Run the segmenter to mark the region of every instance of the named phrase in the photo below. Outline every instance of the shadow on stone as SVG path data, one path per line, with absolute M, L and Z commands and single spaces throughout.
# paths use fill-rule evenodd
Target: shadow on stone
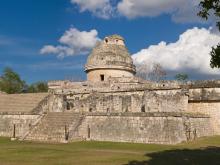
M 143 161 L 139 161 L 133 160 L 135 161 L 131 161 L 128 163 L 123 165 L 220 165 L 220 147 L 206 147 L 208 148 L 194 149 L 185 149 L 169 150 L 160 152 L 150 153 L 146 154 L 145 156 L 149 158 L 149 160 Z

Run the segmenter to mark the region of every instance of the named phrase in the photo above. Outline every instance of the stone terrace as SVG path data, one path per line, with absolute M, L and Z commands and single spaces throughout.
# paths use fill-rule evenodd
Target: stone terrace
M 16 113 L 14 114 L 19 113 L 31 113 L 34 109 L 38 107 L 40 102 L 44 100 L 48 95 L 48 93 L 36 93 L 34 94 L 0 94 L 0 113 L 4 114 L 7 113 Z

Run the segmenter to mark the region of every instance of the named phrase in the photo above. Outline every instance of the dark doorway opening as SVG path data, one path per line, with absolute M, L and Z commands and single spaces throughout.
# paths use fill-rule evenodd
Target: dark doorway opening
M 93 109 L 91 108 L 89 108 L 89 112 L 92 112 Z
M 90 139 L 90 132 L 91 134 L 90 130 L 91 132 L 89 125 L 87 130 L 88 132 L 88 139 Z
M 142 105 L 141 110 L 141 112 L 145 112 L 145 105 Z
M 68 101 L 66 105 L 67 106 L 67 110 L 70 110 L 70 103 Z
M 104 74 L 101 74 L 100 77 L 101 81 L 104 81 Z

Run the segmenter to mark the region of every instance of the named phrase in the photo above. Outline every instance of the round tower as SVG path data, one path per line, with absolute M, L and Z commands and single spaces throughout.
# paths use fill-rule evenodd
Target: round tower
M 85 66 L 85 71 L 87 74 L 87 80 L 95 82 L 100 81 L 107 81 L 109 77 L 132 77 L 135 75 L 136 71 L 133 61 L 124 43 L 124 39 L 121 36 L 117 35 L 110 35 L 112 36 L 105 37 L 103 41 L 99 42 L 96 46 L 92 51 L 87 60 L 87 64 Z

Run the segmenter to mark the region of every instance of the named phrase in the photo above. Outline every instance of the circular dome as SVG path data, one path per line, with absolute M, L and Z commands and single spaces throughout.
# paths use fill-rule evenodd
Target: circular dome
M 136 72 L 134 64 L 133 66 L 133 61 L 124 43 L 124 39 L 121 36 L 117 35 L 114 35 L 106 37 L 105 36 L 104 40 L 98 43 L 89 56 L 87 60 L 87 64 L 85 66 L 85 72 L 87 72 L 87 73 L 92 70 L 101 69 L 109 69 L 124 70 L 130 72 L 133 74 L 137 73 Z

